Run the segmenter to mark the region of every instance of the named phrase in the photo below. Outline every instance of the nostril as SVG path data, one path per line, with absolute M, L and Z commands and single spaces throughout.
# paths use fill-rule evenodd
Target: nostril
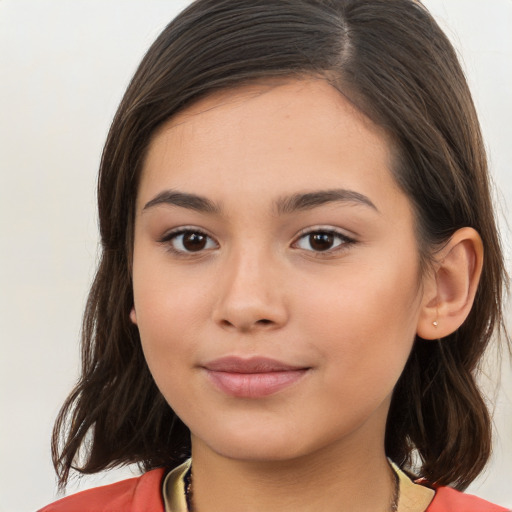
M 237 330 L 245 332 L 249 332 L 255 329 L 263 329 L 270 328 L 276 325 L 276 322 L 267 318 L 263 318 L 255 321 L 247 321 L 241 320 L 240 322 L 232 321 L 225 319 L 220 320 L 219 324 L 223 329 L 230 330 Z

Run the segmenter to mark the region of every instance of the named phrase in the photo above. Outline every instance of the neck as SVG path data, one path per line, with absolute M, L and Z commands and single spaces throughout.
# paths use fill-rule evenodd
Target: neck
M 230 459 L 198 447 L 196 442 L 193 447 L 193 512 L 285 512 L 292 511 L 311 512 L 321 510 L 327 512 L 345 510 L 353 512 L 390 512 L 395 492 L 395 477 L 382 449 L 368 446 L 363 450 L 346 450 L 341 454 L 331 446 L 305 457 L 284 461 L 245 461 Z

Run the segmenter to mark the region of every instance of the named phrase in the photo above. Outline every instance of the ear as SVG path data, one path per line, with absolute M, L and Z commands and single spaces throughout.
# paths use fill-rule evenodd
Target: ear
M 483 246 L 481 238 L 477 231 L 472 228 L 464 227 L 455 232 L 448 242 L 436 255 L 436 260 L 431 273 L 424 278 L 422 305 L 417 327 L 417 333 L 419 337 L 430 340 L 442 338 L 451 334 L 459 328 L 467 317 L 473 304 L 482 270 L 483 260 Z
M 130 320 L 131 320 L 133 324 L 137 325 L 137 321 L 135 307 L 132 307 L 130 313 Z

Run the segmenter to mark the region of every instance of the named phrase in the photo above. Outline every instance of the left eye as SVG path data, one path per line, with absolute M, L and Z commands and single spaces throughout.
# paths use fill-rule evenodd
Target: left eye
M 314 231 L 305 234 L 299 238 L 295 245 L 298 248 L 310 251 L 319 252 L 325 252 L 336 248 L 344 244 L 352 242 L 349 238 L 344 236 L 339 233 L 331 231 Z
M 198 231 L 188 230 L 175 233 L 172 233 L 164 240 L 169 243 L 174 251 L 181 253 L 192 253 L 215 248 L 218 247 L 214 240 L 204 233 Z

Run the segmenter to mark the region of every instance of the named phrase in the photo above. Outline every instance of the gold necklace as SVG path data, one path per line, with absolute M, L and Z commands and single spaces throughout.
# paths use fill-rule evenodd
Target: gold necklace
M 187 512 L 194 512 L 193 501 L 192 473 L 192 468 L 191 465 L 184 477 L 185 496 L 187 508 Z M 395 482 L 392 500 L 391 501 L 389 511 L 392 512 L 397 512 L 399 503 L 400 491 L 400 482 L 399 477 L 395 470 L 393 470 L 393 474 Z

